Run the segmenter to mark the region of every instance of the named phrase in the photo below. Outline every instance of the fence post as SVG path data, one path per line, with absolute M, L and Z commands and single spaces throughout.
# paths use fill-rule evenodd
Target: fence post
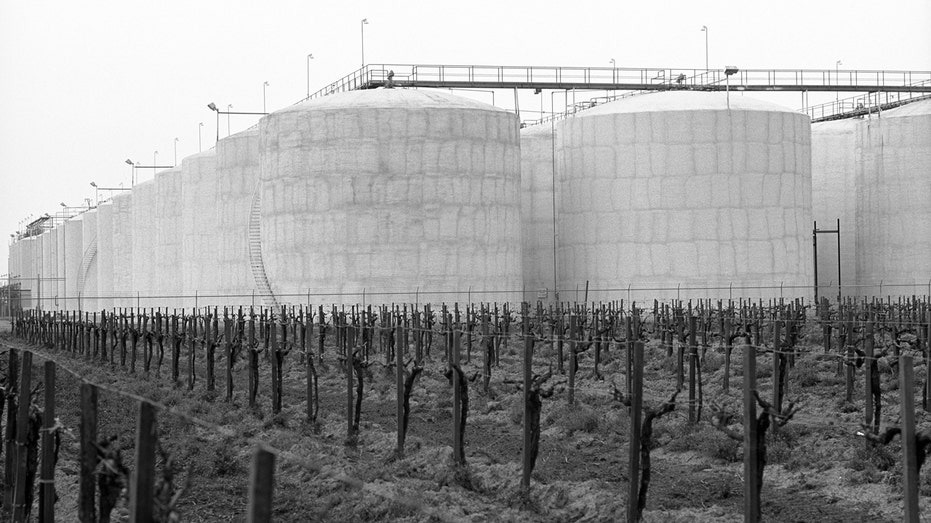
M 9 486 L 13 484 L 14 474 L 14 460 L 16 425 L 16 413 L 17 397 L 14 392 L 18 384 L 19 358 L 17 349 L 11 348 L 8 355 L 9 359 L 8 392 L 6 398 L 7 403 L 6 424 L 4 438 L 4 461 L 3 484 Z M 11 507 L 13 503 L 13 488 L 6 488 L 3 494 L 3 507 Z
M 754 394 L 756 387 L 756 348 L 747 344 L 746 339 L 743 348 L 743 361 L 744 371 L 743 384 L 744 418 L 743 422 L 744 430 L 744 517 L 746 522 L 753 523 L 759 521 L 760 509 L 759 491 L 757 485 L 759 474 L 759 466 L 757 461 L 758 451 L 758 444 L 756 412 L 756 400 Z
M 899 360 L 899 384 L 902 425 L 903 476 L 904 514 L 903 520 L 910 523 L 918 523 L 920 519 L 919 504 L 919 485 L 918 464 L 913 390 L 914 380 L 913 357 L 909 355 L 902 355 Z
M 261 448 L 257 448 L 253 460 L 252 468 L 250 474 L 250 488 L 247 515 L 247 523 L 264 523 L 272 521 L 272 505 L 274 486 L 275 455 Z
M 643 366 L 643 351 L 644 347 L 642 342 L 638 341 L 632 344 L 633 356 L 630 402 L 630 433 L 628 449 L 629 453 L 629 482 L 627 514 L 628 522 L 635 522 L 639 520 L 639 516 L 637 508 L 639 496 L 640 456 L 642 420 Z
M 395 351 L 396 369 L 397 403 L 396 408 L 398 432 L 397 437 L 397 456 L 403 456 L 405 439 L 403 424 L 404 422 L 404 369 L 402 345 L 402 327 L 399 315 L 394 317 L 398 324 L 395 328 Z M 389 326 L 392 319 L 390 315 L 386 318 Z M 391 335 L 389 330 L 389 336 Z
M 25 521 L 27 512 L 26 501 L 27 477 L 27 441 L 29 426 L 29 414 L 31 402 L 32 353 L 28 351 L 23 351 L 21 363 L 21 374 L 18 393 L 19 397 L 17 412 L 15 468 L 14 499 L 12 514 L 13 514 L 13 521 Z
M 524 344 L 523 365 L 523 438 L 522 465 L 522 488 L 529 489 L 532 463 L 531 450 L 532 442 L 530 401 L 530 390 L 532 378 L 533 340 L 530 330 L 528 303 L 522 302 L 522 335 Z
M 96 523 L 96 479 L 94 474 L 97 458 L 97 422 L 98 390 L 96 386 L 88 383 L 82 383 L 80 388 L 81 400 L 80 449 L 79 511 L 78 518 L 83 523 Z
M 135 523 L 148 523 L 152 521 L 153 494 L 155 466 L 155 452 L 157 445 L 157 432 L 155 408 L 152 404 L 144 401 L 140 403 L 137 421 L 135 458 L 136 462 L 136 471 L 132 475 L 130 493 L 130 518 Z
M 44 361 L 44 381 L 45 393 L 43 419 L 42 446 L 39 501 L 39 521 L 43 523 L 50 523 L 55 521 L 55 502 L 54 465 L 55 439 L 52 431 L 55 424 L 55 405 L 56 367 L 54 361 Z

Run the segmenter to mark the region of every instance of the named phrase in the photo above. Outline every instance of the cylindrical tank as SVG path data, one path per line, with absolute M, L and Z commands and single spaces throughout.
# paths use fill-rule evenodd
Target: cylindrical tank
M 83 229 L 82 238 L 83 242 L 81 267 L 78 275 L 79 281 L 79 291 L 81 298 L 81 309 L 92 312 L 98 310 L 97 297 L 97 252 L 98 248 L 97 239 L 97 209 L 91 209 L 83 214 Z
M 136 185 L 133 189 L 132 210 L 132 269 L 133 297 L 140 307 L 158 307 L 167 305 L 153 298 L 155 287 L 155 259 L 158 251 L 153 246 L 155 235 L 155 224 L 153 219 L 155 207 L 155 183 L 153 179 Z
M 856 168 L 857 214 L 857 274 L 865 294 L 884 295 L 909 295 L 927 292 L 931 271 L 931 183 L 928 178 L 931 168 L 931 100 L 911 103 L 870 117 L 858 126 Z
M 251 302 L 251 296 L 256 287 L 249 262 L 248 233 L 250 211 L 253 197 L 258 188 L 261 175 L 261 162 L 258 129 L 251 129 L 220 140 L 217 145 L 216 164 L 218 183 L 218 258 L 215 263 L 219 278 L 218 283 L 221 293 L 230 296 L 226 301 L 230 304 L 247 304 Z
M 159 172 L 155 177 L 155 210 L 153 218 L 155 229 L 154 241 L 157 254 L 155 261 L 155 282 L 154 293 L 162 297 L 159 301 L 161 306 L 181 305 L 178 297 L 182 292 L 182 236 L 180 207 L 182 195 L 182 172 L 180 167 Z
M 523 286 L 525 290 L 524 299 L 530 301 L 554 299 L 554 289 L 556 284 L 555 267 L 555 252 L 554 190 L 554 163 L 555 159 L 554 146 L 555 129 L 551 121 L 545 124 L 526 127 L 520 131 L 521 158 L 521 231 Z
M 112 228 L 113 234 L 112 253 L 112 307 L 129 307 L 135 304 L 133 297 L 133 194 L 129 190 L 115 195 L 112 200 L 113 204 Z
M 83 306 L 79 297 L 80 270 L 83 257 L 83 215 L 71 218 L 64 222 L 65 264 L 65 310 L 78 310 Z
M 98 205 L 97 212 L 97 309 L 102 310 L 110 309 L 113 305 L 113 259 L 114 255 L 113 242 L 113 221 L 114 207 L 111 200 Z
M 42 268 L 39 281 L 40 285 L 40 305 L 43 310 L 56 310 L 57 280 L 57 244 L 56 231 L 53 229 L 45 232 L 38 237 L 41 243 L 42 261 Z
M 181 274 L 183 295 L 188 296 L 181 305 L 188 307 L 214 304 L 223 300 L 205 298 L 217 294 L 217 245 L 216 228 L 218 211 L 217 200 L 216 154 L 214 149 L 183 158 L 181 166 L 182 173 L 181 210 Z
M 835 230 L 840 219 L 840 258 L 838 259 L 838 236 L 834 234 L 818 234 L 818 273 L 819 295 L 834 301 L 838 295 L 838 281 L 848 287 L 841 290 L 845 296 L 858 292 L 856 286 L 856 206 L 857 202 L 855 172 L 856 130 L 860 119 L 845 119 L 811 124 L 812 188 L 812 214 L 819 230 Z
M 56 233 L 57 251 L 56 249 L 58 279 L 56 283 L 57 306 L 59 310 L 66 310 L 67 303 L 65 299 L 67 293 L 66 288 L 66 278 L 67 274 L 66 267 L 67 251 L 65 242 L 66 236 L 65 228 L 63 223 L 59 223 L 55 228 Z
M 21 287 L 23 299 L 22 306 L 26 309 L 34 309 L 36 306 L 36 299 L 38 292 L 37 283 L 36 279 L 38 274 L 36 267 L 37 263 L 36 253 L 36 237 L 32 236 L 22 240 L 21 263 L 21 277 L 22 287 Z
M 22 286 L 21 278 L 22 270 L 21 260 L 22 254 L 22 240 L 16 239 L 9 245 L 8 266 L 8 273 L 7 280 L 2 283 L 3 285 Z M 12 292 L 12 299 L 14 302 L 12 306 L 14 310 L 23 306 L 17 300 L 19 294 Z
M 630 299 L 642 301 L 656 297 L 774 297 L 811 296 L 811 237 L 810 121 L 807 116 L 776 105 L 741 96 L 699 92 L 668 92 L 632 97 L 587 110 L 558 124 L 558 218 L 560 287 L 564 289 L 593 289 L 587 299 L 610 299 L 631 288 Z
M 425 90 L 383 89 L 354 91 L 325 97 L 273 113 L 260 121 L 260 146 L 262 151 L 261 258 L 271 288 L 282 301 L 304 302 L 304 293 L 332 293 L 323 300 L 347 303 L 368 302 L 481 300 L 514 301 L 520 296 L 521 278 L 518 121 L 515 114 L 443 92 Z

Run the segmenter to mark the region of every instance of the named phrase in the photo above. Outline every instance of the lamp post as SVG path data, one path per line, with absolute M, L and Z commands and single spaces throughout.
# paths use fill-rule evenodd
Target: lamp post
M 609 62 L 612 66 L 612 83 L 616 83 L 616 62 L 614 58 L 611 58 Z
M 231 133 L 230 122 L 230 111 L 233 107 L 233 105 L 232 104 L 228 104 L 226 113 L 228 122 L 228 135 L 229 137 Z
M 135 180 L 135 164 L 131 159 L 127 159 L 126 158 L 125 163 L 131 166 L 131 187 L 134 186 Z
M 93 181 L 89 183 L 91 184 L 90 185 L 95 188 L 95 205 L 99 204 L 99 192 L 98 187 L 94 181 Z
M 729 110 L 729 78 L 730 76 L 739 72 L 738 68 L 734 66 L 726 66 L 724 73 L 725 73 L 726 77 L 726 89 L 727 107 Z
M 179 137 L 175 137 L 174 140 L 174 165 L 177 165 L 177 145 L 179 141 Z
M 204 125 L 203 122 L 199 122 L 198 129 L 198 138 L 199 152 L 202 152 L 202 137 L 201 132 Z
M 709 57 L 708 46 L 708 37 L 709 31 L 707 26 L 703 24 L 701 31 L 705 33 L 705 55 L 706 75 L 709 71 L 709 62 L 708 55 Z
M 263 82 L 263 112 L 267 112 L 266 105 L 266 87 L 270 85 L 268 81 Z
M 218 108 L 215 104 L 216 103 L 210 102 L 207 107 L 212 111 L 216 112 L 216 141 L 219 142 L 219 118 L 220 112 Z
M 841 60 L 837 60 L 835 66 L 835 84 L 839 86 L 839 66 L 843 64 Z M 839 104 L 839 91 L 837 91 L 836 94 L 836 105 Z
M 263 116 L 269 114 L 266 112 L 243 112 L 221 111 L 218 108 L 215 103 L 211 103 L 206 106 L 211 110 L 217 113 L 217 142 L 219 139 L 219 133 L 218 129 L 219 121 L 219 116 L 222 114 L 227 115 L 228 121 L 228 135 L 230 132 L 230 115 L 261 115 Z M 230 109 L 234 106 L 232 104 L 228 104 L 228 109 Z
M 310 60 L 314 59 L 313 54 L 311 53 L 307 55 L 306 61 L 307 83 L 307 98 L 311 97 L 310 96 Z
M 158 154 L 159 154 L 157 150 L 155 150 L 153 156 L 153 166 L 157 165 L 158 164 L 157 159 Z
M 367 17 L 361 20 L 360 28 L 361 26 L 361 49 L 362 67 L 366 66 L 365 65 L 364 52 L 364 26 L 368 24 Z

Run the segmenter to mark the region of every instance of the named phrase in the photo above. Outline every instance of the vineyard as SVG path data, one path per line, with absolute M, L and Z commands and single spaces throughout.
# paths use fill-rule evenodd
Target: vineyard
M 930 512 L 931 476 L 921 468 L 931 447 L 931 308 L 927 297 L 861 300 L 814 307 L 800 300 L 657 302 L 645 308 L 626 302 L 539 304 L 412 304 L 384 307 L 291 306 L 278 308 L 118 309 L 96 313 L 21 311 L 3 325 L 0 403 L 3 510 L 15 521 L 320 521 L 900 521 L 917 521 Z

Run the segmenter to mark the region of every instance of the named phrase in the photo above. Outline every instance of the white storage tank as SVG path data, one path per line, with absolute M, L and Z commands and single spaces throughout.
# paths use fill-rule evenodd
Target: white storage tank
M 525 290 L 524 299 L 533 302 L 539 300 L 554 300 L 554 288 L 556 284 L 554 243 L 555 239 L 554 204 L 554 167 L 555 155 L 554 128 L 551 122 L 527 127 L 520 130 L 521 161 L 521 229 L 523 285 Z
M 811 124 L 812 191 L 812 208 L 813 218 L 820 230 L 835 230 L 840 219 L 840 281 L 844 285 L 843 296 L 858 294 L 856 266 L 856 206 L 857 202 L 855 172 L 856 131 L 860 120 L 854 118 Z M 837 234 L 818 234 L 818 265 L 819 295 L 835 302 L 838 295 L 838 263 Z
M 271 289 L 285 302 L 305 302 L 304 293 L 338 293 L 322 299 L 327 301 L 359 303 L 366 292 L 366 303 L 467 300 L 484 301 L 515 301 L 520 297 L 521 275 L 518 120 L 513 113 L 443 92 L 424 90 L 382 89 L 356 91 L 328 96 L 273 113 L 259 122 L 262 154 L 261 252 Z
M 97 209 L 92 209 L 83 214 L 83 229 L 82 238 L 83 242 L 81 267 L 78 273 L 82 310 L 92 312 L 98 310 L 97 297 L 97 252 L 98 248 L 97 239 Z
M 66 280 L 67 274 L 66 267 L 67 251 L 65 242 L 66 236 L 64 221 L 55 226 L 56 236 L 57 250 L 56 248 L 58 281 L 56 283 L 56 293 L 58 297 L 57 305 L 59 310 L 67 310 L 66 306 L 67 304 L 65 298 L 67 294 L 66 289 Z
M 157 307 L 167 305 L 152 298 L 156 290 L 155 271 L 155 260 L 157 251 L 154 247 L 155 229 L 154 215 L 155 205 L 155 183 L 153 179 L 136 185 L 133 189 L 132 213 L 132 297 L 138 306 L 145 307 Z
M 114 206 L 110 200 L 99 204 L 97 209 L 97 310 L 107 310 L 113 306 L 113 258 L 114 254 L 113 243 L 113 222 Z
M 32 236 L 22 240 L 21 261 L 21 267 L 20 271 L 22 287 L 21 286 L 23 300 L 22 305 L 24 309 L 34 309 L 36 306 L 36 299 L 38 291 L 37 287 L 37 260 L 36 237 Z M 42 261 L 38 261 L 40 265 Z
M 181 210 L 181 261 L 180 265 L 183 295 L 188 296 L 182 302 L 172 301 L 165 305 L 192 307 L 196 304 L 200 307 L 217 302 L 201 296 L 216 294 L 218 285 L 217 268 L 217 249 L 218 243 L 216 235 L 218 206 L 217 195 L 216 154 L 214 149 L 183 158 L 181 166 L 182 173 Z
M 858 126 L 856 171 L 857 201 L 857 274 L 865 293 L 877 295 L 901 295 L 924 294 L 931 279 L 931 167 L 931 100 L 911 103 L 870 117 Z
M 133 194 L 129 190 L 115 195 L 112 200 L 113 207 L 112 226 L 112 298 L 111 307 L 129 307 L 134 305 L 135 301 L 132 297 L 133 283 Z
M 39 304 L 42 309 L 48 311 L 56 309 L 57 293 L 57 239 L 55 230 L 47 230 L 38 237 L 41 244 L 42 261 L 40 278 L 40 282 Z
M 65 310 L 78 311 L 83 305 L 79 299 L 80 287 L 80 271 L 83 258 L 83 214 L 69 219 L 64 222 L 65 268 Z
M 22 254 L 22 240 L 16 239 L 9 245 L 8 264 L 8 280 L 3 282 L 3 285 L 14 285 L 21 284 L 22 266 L 21 262 Z
M 248 237 L 250 212 L 253 196 L 258 188 L 261 175 L 261 161 L 258 128 L 253 128 L 221 140 L 217 143 L 216 164 L 218 183 L 218 258 L 215 264 L 219 276 L 218 285 L 222 294 L 228 295 L 225 304 L 250 304 L 252 292 L 256 289 L 249 261 Z
M 644 290 L 629 297 L 640 302 L 658 297 L 785 297 L 812 296 L 810 120 L 806 115 L 747 97 L 730 95 L 729 107 L 724 93 L 666 92 L 628 98 L 588 110 L 558 124 L 559 274 L 562 289 L 590 288 L 589 300 L 611 299 L 629 288 Z
M 182 172 L 180 167 L 159 172 L 155 176 L 155 205 L 153 218 L 155 229 L 154 242 L 156 251 L 155 264 L 155 284 L 153 292 L 160 297 L 158 307 L 178 306 L 182 289 L 182 213 L 180 207 L 182 199 Z

